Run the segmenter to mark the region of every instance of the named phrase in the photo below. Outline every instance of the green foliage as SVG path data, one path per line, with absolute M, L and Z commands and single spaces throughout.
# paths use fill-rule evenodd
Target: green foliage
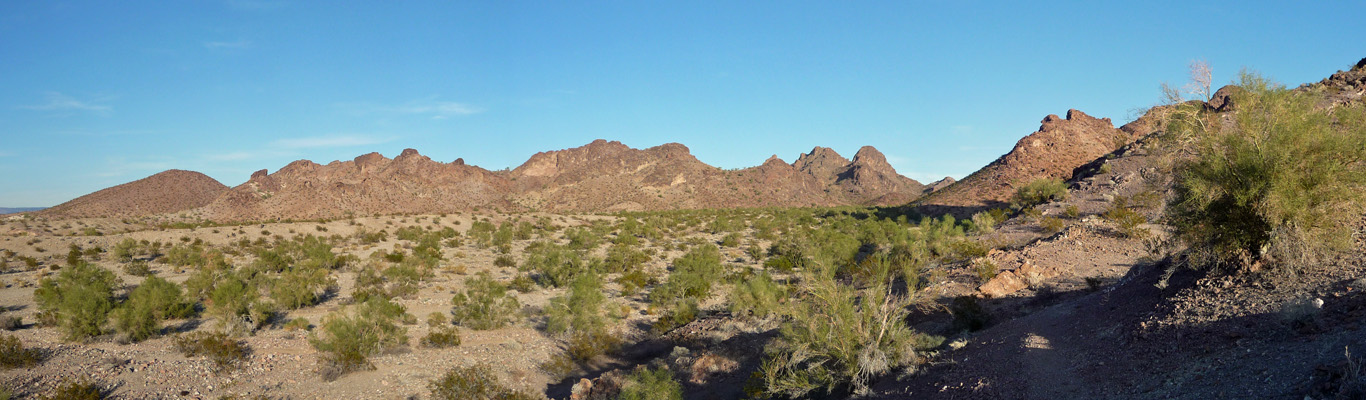
M 535 400 L 539 397 L 509 388 L 499 383 L 492 370 L 487 366 L 481 364 L 468 367 L 455 366 L 440 378 L 430 382 L 428 386 L 431 392 L 431 398 L 439 400 Z
M 537 282 L 548 287 L 561 287 L 569 284 L 578 273 L 585 271 L 596 269 L 591 262 L 587 261 L 578 253 L 566 247 L 544 242 L 540 242 L 528 247 L 528 253 L 521 269 L 535 273 Z
M 290 310 L 313 305 L 317 303 L 324 291 L 335 290 L 336 281 L 329 276 L 329 270 L 318 267 L 296 267 L 282 273 L 276 278 L 271 280 L 270 297 L 275 303 L 284 308 Z
M 513 321 L 516 313 L 520 308 L 520 304 L 512 294 L 506 293 L 508 288 L 493 279 L 487 271 L 482 271 L 475 276 L 465 279 L 465 290 L 455 295 L 452 300 L 453 306 L 451 313 L 453 322 L 458 325 L 477 330 L 497 329 L 507 325 Z
M 1075 205 L 1068 205 L 1065 209 L 1064 214 L 1066 217 L 1074 219 L 1080 217 L 1080 212 L 1079 208 Z
M 1361 213 L 1366 185 L 1366 133 L 1366 104 L 1358 103 L 1328 108 L 1317 107 L 1313 94 L 1294 92 L 1254 74 L 1243 73 L 1232 101 L 1237 105 L 1230 124 L 1220 121 L 1223 116 L 1193 108 L 1178 109 L 1169 120 L 1169 130 L 1177 142 L 1190 142 L 1195 156 L 1178 161 L 1175 180 L 1176 197 L 1167 213 L 1180 239 L 1189 245 L 1188 262 L 1193 267 L 1223 270 L 1231 266 L 1252 269 L 1263 261 L 1271 261 L 1270 265 L 1295 270 L 1313 265 L 1319 256 L 1349 248 L 1352 223 Z
M 397 324 L 406 316 L 404 307 L 383 298 L 372 298 L 354 307 L 350 315 L 343 311 L 330 315 L 324 320 L 319 328 L 310 333 L 309 342 L 314 348 L 323 353 L 322 359 L 324 364 L 319 370 L 325 380 L 332 380 L 348 372 L 374 368 L 367 358 L 389 349 L 407 345 L 408 341 L 405 328 Z
M 578 275 L 570 286 L 568 293 L 551 299 L 546 309 L 547 318 L 546 331 L 553 333 L 579 332 L 604 329 L 606 325 L 606 318 L 603 314 L 602 309 L 607 300 L 603 292 L 603 284 L 601 276 L 592 272 Z
M 1051 235 L 1060 232 L 1065 226 L 1064 221 L 1059 218 L 1053 217 L 1045 217 L 1040 220 L 1039 224 L 1041 229 L 1045 235 Z
M 861 290 L 840 284 L 832 280 L 817 278 L 802 294 L 802 301 L 794 302 L 789 309 L 789 320 L 780 328 L 781 336 L 761 365 L 758 375 L 762 381 L 761 395 L 770 396 L 801 397 L 810 395 L 819 390 L 829 393 L 847 384 L 857 392 L 866 392 L 868 382 L 874 377 L 917 360 L 915 343 L 917 336 L 904 322 L 909 302 L 907 298 L 892 294 L 889 287 L 879 284 Z
M 639 368 L 628 377 L 622 388 L 617 400 L 682 400 L 682 386 L 674 377 L 673 373 L 666 368 Z
M 1011 199 L 1011 207 L 1018 210 L 1023 210 L 1038 205 L 1054 201 L 1058 201 L 1066 199 L 1068 192 L 1067 184 L 1058 178 L 1041 178 L 1030 182 L 1018 188 Z
M 1142 214 L 1132 209 L 1127 198 L 1123 197 L 1116 197 L 1110 207 L 1103 215 L 1105 219 L 1117 225 L 1119 231 L 1124 237 L 1141 239 L 1148 236 L 1152 233 L 1143 227 L 1142 229 L 1142 224 L 1148 222 L 1146 217 Z
M 721 280 L 724 275 L 724 270 L 721 264 L 719 249 L 713 245 L 703 245 L 695 248 L 673 262 L 673 270 L 670 274 L 667 281 L 654 289 L 650 296 L 651 302 L 657 305 L 668 305 L 684 299 L 705 299 L 710 295 L 712 284 Z
M 161 322 L 168 319 L 185 318 L 195 313 L 194 304 L 184 300 L 180 286 L 154 276 L 148 278 L 129 294 L 129 298 L 114 311 L 115 326 L 118 331 L 128 335 L 129 339 L 135 342 L 154 337 L 160 333 Z
M 578 227 L 565 230 L 564 235 L 568 242 L 567 247 L 574 250 L 590 250 L 595 249 L 600 245 L 601 241 L 600 237 L 589 229 Z
M 113 273 L 103 268 L 86 263 L 80 262 L 73 266 L 62 269 L 56 278 L 43 278 L 34 293 L 34 297 L 39 309 L 55 313 L 59 324 L 64 331 L 66 340 L 74 341 L 83 340 L 105 333 L 104 325 L 114 306 L 113 289 L 121 285 L 122 281 Z
M 624 273 L 640 269 L 642 265 L 650 260 L 650 256 L 630 245 L 616 244 L 609 248 L 607 255 L 604 261 L 605 272 L 612 273 Z
M 250 351 L 246 344 L 221 332 L 193 332 L 175 337 L 173 342 L 176 349 L 188 357 L 204 356 L 213 362 L 217 373 L 222 373 L 240 367 L 247 357 Z
M 787 286 L 776 282 L 764 271 L 750 276 L 736 284 L 730 295 L 730 311 L 737 316 L 749 316 L 760 318 L 779 313 L 782 304 L 787 300 L 789 291 Z
M 41 360 L 41 353 L 34 349 L 25 349 L 18 337 L 11 335 L 0 335 L 0 368 L 6 369 L 17 368 L 25 368 L 37 365 Z
M 455 347 L 461 344 L 461 339 L 458 329 L 450 324 L 444 314 L 437 312 L 433 312 L 428 316 L 429 333 L 420 340 L 419 344 L 424 347 L 437 348 Z
M 123 265 L 124 272 L 129 275 L 146 277 L 152 275 L 149 265 L 144 261 L 133 261 Z

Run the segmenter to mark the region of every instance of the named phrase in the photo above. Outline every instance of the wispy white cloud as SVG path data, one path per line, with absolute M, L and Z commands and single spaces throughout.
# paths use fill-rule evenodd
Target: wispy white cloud
M 113 112 L 113 107 L 103 104 L 98 104 L 105 99 L 82 100 L 57 92 L 46 92 L 44 95 L 46 102 L 41 104 L 22 106 L 18 108 L 39 111 L 68 112 L 89 112 L 101 115 L 107 115 Z
M 393 138 L 362 135 L 333 135 L 329 136 L 323 136 L 296 138 L 289 138 L 276 140 L 270 143 L 270 147 L 288 149 L 318 148 L 333 147 L 344 147 L 361 146 L 385 143 L 393 140 Z
M 357 115 L 378 114 L 401 115 L 415 115 L 426 116 L 437 120 L 476 114 L 486 111 L 483 108 L 466 103 L 438 100 L 435 96 L 424 99 L 416 100 L 396 105 L 384 105 L 365 103 L 343 103 L 336 106 Z
M 203 43 L 205 47 L 211 49 L 248 49 L 252 47 L 253 43 L 248 40 L 238 40 L 236 41 L 212 41 Z

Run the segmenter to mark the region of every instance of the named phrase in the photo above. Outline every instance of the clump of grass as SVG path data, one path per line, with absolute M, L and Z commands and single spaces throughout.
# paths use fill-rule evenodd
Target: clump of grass
M 1140 239 L 1147 237 L 1152 233 L 1141 226 L 1147 222 L 1147 218 L 1142 214 L 1132 209 L 1127 198 L 1123 197 L 1117 197 L 1113 201 L 1110 207 L 1103 215 L 1105 219 L 1115 224 L 1118 228 L 1119 233 L 1124 237 Z
M 434 312 L 429 315 L 427 320 L 430 330 L 428 334 L 419 340 L 420 345 L 424 347 L 437 348 L 443 348 L 459 346 L 462 342 L 457 328 L 452 326 L 444 314 L 438 312 Z
M 106 398 L 107 393 L 94 383 L 86 381 L 69 381 L 58 386 L 50 396 L 46 396 L 39 398 L 45 400 L 98 400 Z
M 1066 226 L 1062 219 L 1054 217 L 1045 217 L 1041 219 L 1039 224 L 1042 231 L 1045 235 L 1051 235 L 1060 232 Z

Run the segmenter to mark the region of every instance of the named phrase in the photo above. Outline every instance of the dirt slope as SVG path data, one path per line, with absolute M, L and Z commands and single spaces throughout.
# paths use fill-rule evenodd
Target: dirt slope
M 202 173 L 180 170 L 168 170 L 139 180 L 104 189 L 72 200 L 54 207 L 39 211 L 40 215 L 55 217 L 124 217 L 181 212 L 206 205 L 229 189 L 224 185 Z

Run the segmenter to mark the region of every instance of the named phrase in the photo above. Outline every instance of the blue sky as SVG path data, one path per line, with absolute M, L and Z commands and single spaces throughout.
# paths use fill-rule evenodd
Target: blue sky
M 602 137 L 639 148 L 682 142 L 703 162 L 725 168 L 755 166 L 774 153 L 788 162 L 815 146 L 828 146 L 849 158 L 863 144 L 878 147 L 901 173 L 926 183 L 947 175 L 959 178 L 996 159 L 1049 115 L 1075 108 L 1120 125 L 1159 100 L 1160 83 L 1184 84 L 1188 61 L 1205 58 L 1213 67 L 1215 83 L 1228 83 L 1243 66 L 1290 85 L 1316 81 L 1366 56 L 1363 2 L 1337 2 L 1297 6 L 1289 2 L 1087 2 L 1060 3 L 956 1 L 421 2 L 181 1 L 19 1 L 0 2 L 0 206 L 50 206 L 84 194 L 174 168 L 201 171 L 230 186 L 243 183 L 254 169 L 275 170 L 298 158 L 324 163 L 376 150 L 391 158 L 409 146 L 440 162 L 458 159 L 493 170 L 517 166 L 535 152 L 574 147 Z

